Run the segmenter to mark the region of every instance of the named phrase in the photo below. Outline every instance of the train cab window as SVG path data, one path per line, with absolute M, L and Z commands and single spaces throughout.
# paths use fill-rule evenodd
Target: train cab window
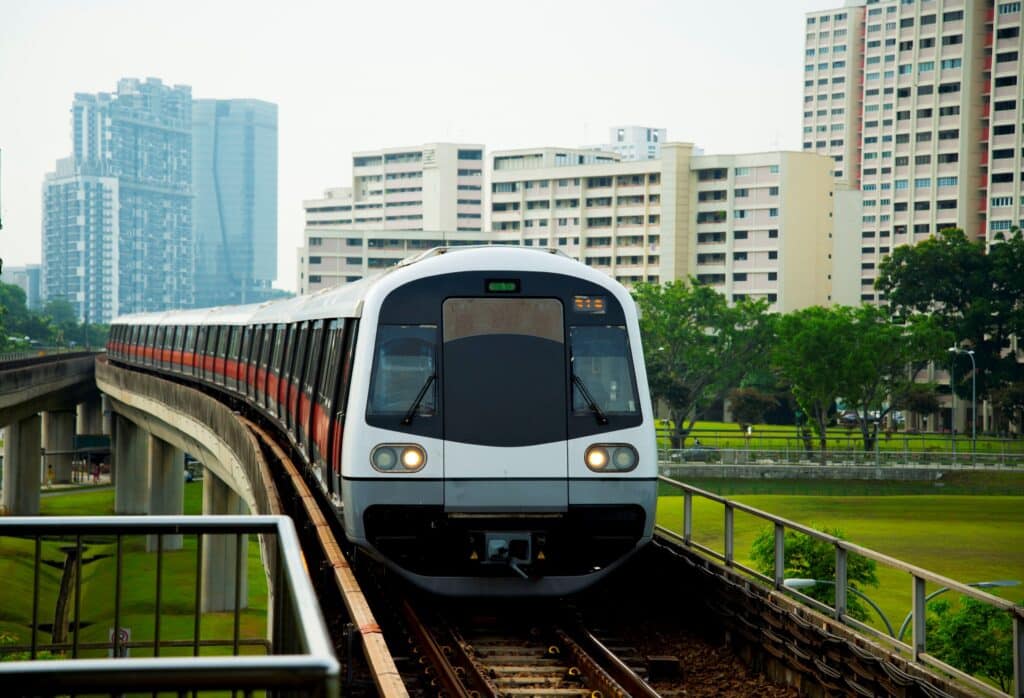
M 415 407 L 415 415 L 430 416 L 435 413 L 437 402 L 436 357 L 437 329 L 435 325 L 384 325 L 379 328 L 371 380 L 368 415 L 396 415 L 400 418 Z
M 577 414 L 593 412 L 595 405 L 603 414 L 634 414 L 640 411 L 632 368 L 628 338 L 625 326 L 575 326 L 570 328 L 570 345 L 573 386 L 572 410 Z

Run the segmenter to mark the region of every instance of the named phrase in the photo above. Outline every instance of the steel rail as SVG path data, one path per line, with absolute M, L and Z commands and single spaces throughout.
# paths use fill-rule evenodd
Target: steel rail
M 291 459 L 267 431 L 248 419 L 239 417 L 255 436 L 272 454 L 281 466 L 301 505 L 304 513 L 313 529 L 327 564 L 331 569 L 336 585 L 350 618 L 360 637 L 364 655 L 368 663 L 372 677 L 380 695 L 397 698 L 407 697 L 408 693 L 392 657 L 377 621 L 344 553 L 335 538 L 334 533 L 302 475 Z

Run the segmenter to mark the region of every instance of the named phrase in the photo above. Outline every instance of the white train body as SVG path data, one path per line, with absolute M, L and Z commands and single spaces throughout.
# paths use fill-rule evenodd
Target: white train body
M 378 276 L 314 295 L 255 306 L 128 316 L 115 322 L 108 352 L 114 360 L 176 374 L 220 388 L 282 429 L 335 506 L 350 541 L 421 587 L 442 594 L 547 595 L 571 593 L 592 584 L 651 539 L 657 494 L 655 433 L 634 302 L 621 284 L 563 255 L 549 251 L 488 247 L 431 250 Z

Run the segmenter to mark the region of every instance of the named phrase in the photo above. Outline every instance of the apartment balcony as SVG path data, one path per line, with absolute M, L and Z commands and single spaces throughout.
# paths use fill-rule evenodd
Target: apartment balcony
M 552 198 L 553 189 L 550 187 L 538 188 L 536 187 L 525 190 L 525 198 L 532 201 L 541 200 L 548 200 Z
M 1013 99 L 1017 97 L 1019 86 L 1017 85 L 997 87 L 992 95 L 993 100 Z
M 961 120 L 959 115 L 948 115 L 946 116 L 940 116 L 938 120 L 938 128 L 951 128 L 960 126 Z
M 993 137 L 991 141 L 991 148 L 1011 148 L 1015 146 L 1016 134 L 1001 134 Z
M 990 55 L 984 57 L 983 64 L 983 70 L 987 72 L 991 72 L 992 68 L 993 61 L 993 57 Z
M 922 211 L 913 211 L 913 221 L 915 224 L 920 223 L 925 223 L 930 222 L 932 212 L 929 210 Z
M 413 161 L 409 162 L 392 162 L 386 163 L 383 169 L 385 173 L 403 173 L 420 172 L 423 168 L 423 163 L 420 161 Z
M 1019 37 L 1015 37 L 1011 38 L 997 39 L 993 53 L 1012 50 L 1019 50 Z
M 385 194 L 383 198 L 385 205 L 396 203 L 414 202 L 421 202 L 423 198 L 423 192 L 396 192 L 398 193 Z
M 937 51 L 935 47 L 929 47 L 920 49 L 918 55 L 918 61 L 933 60 L 937 57 Z
M 943 106 L 950 106 L 960 104 L 962 95 L 962 93 L 955 93 L 943 93 L 939 95 L 938 103 L 940 107 Z M 983 117 L 987 116 L 987 112 L 983 113 Z
M 642 215 L 646 216 L 647 210 L 643 204 L 635 205 L 623 205 L 617 206 L 616 211 L 618 216 L 635 215 Z
M 584 244 L 581 246 L 584 256 L 603 256 L 608 257 L 613 254 L 613 249 L 611 245 L 591 246 Z
M 483 210 L 481 204 L 461 204 L 456 207 L 457 215 L 460 214 L 480 215 L 482 218 Z
M 586 187 L 586 197 L 589 198 L 605 196 L 612 197 L 615 195 L 615 189 L 611 186 L 603 186 L 601 187 Z M 562 194 L 560 189 L 557 195 L 561 196 Z
M 586 206 L 583 210 L 584 215 L 591 218 L 596 217 L 603 217 L 614 218 L 615 215 L 613 207 L 609 206 Z
M 998 63 L 996 66 L 994 75 L 995 77 L 1020 75 L 1021 65 L 1020 60 L 1014 60 L 1016 61 Z
M 493 203 L 502 203 L 519 202 L 522 198 L 521 192 L 517 191 L 513 192 L 493 192 L 491 198 Z
M 490 213 L 491 220 L 496 223 L 505 222 L 520 221 L 522 217 L 522 212 L 517 210 L 513 211 L 492 211 Z

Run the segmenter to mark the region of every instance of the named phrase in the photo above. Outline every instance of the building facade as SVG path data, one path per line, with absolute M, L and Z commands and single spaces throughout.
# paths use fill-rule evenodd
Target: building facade
M 655 160 L 660 158 L 661 150 L 661 144 L 667 141 L 667 131 L 663 128 L 655 128 L 640 126 L 617 126 L 609 128 L 609 141 L 593 148 L 618 154 L 622 160 Z
M 121 79 L 116 93 L 76 94 L 72 107 L 73 153 L 44 182 L 43 257 L 44 292 L 46 299 L 64 297 L 78 306 L 82 320 L 106 322 L 118 314 L 190 307 L 194 299 L 194 250 L 192 228 L 192 171 L 191 90 L 185 86 L 166 87 L 158 79 Z M 115 272 L 106 269 L 116 259 Z
M 829 158 L 813 154 L 786 152 L 734 155 L 695 155 L 691 143 L 663 143 L 660 160 L 574 164 L 574 157 L 589 152 L 553 149 L 494 152 L 491 188 L 491 230 L 520 236 L 524 246 L 555 247 L 627 285 L 642 281 L 661 282 L 694 276 L 734 300 L 745 297 L 766 299 L 773 310 L 783 311 L 831 301 L 832 286 L 830 272 L 836 187 Z
M 404 240 L 448 240 L 463 240 L 484 241 L 484 146 L 472 144 L 433 143 L 421 146 L 386 149 L 354 153 L 351 187 L 327 189 L 323 198 L 304 201 L 305 217 L 304 244 L 298 251 L 298 289 L 301 294 L 355 280 L 376 269 L 396 263 L 402 256 L 370 254 L 370 240 L 386 246 L 393 252 L 400 248 L 408 252 L 419 248 L 407 248 Z M 365 241 L 357 246 L 340 243 L 350 239 Z M 412 233 L 429 233 L 419 238 Z
M 26 293 L 26 306 L 33 311 L 41 307 L 41 267 L 38 263 L 15 267 L 4 267 L 3 272 L 3 281 L 20 287 Z
M 117 177 L 89 173 L 100 168 L 79 168 L 72 158 L 59 160 L 55 172 L 47 174 L 43 186 L 41 292 L 43 300 L 64 299 L 71 303 L 82 321 L 108 323 L 121 312 L 120 291 L 121 266 L 120 251 L 120 189 Z
M 859 173 L 850 181 L 862 191 L 860 255 L 836 262 L 859 266 L 860 303 L 885 300 L 874 288 L 879 263 L 897 245 L 917 243 L 948 227 L 963 228 L 969 235 L 988 241 L 1024 221 L 1022 138 L 1024 93 L 1020 57 L 1024 47 L 1021 34 L 1021 2 L 1001 0 L 934 0 L 929 2 L 883 1 L 850 4 L 842 9 L 807 14 L 803 149 L 833 156 L 837 178 Z M 845 90 L 833 83 L 839 76 L 845 79 Z
M 269 297 L 277 272 L 277 200 L 278 122 L 277 105 L 259 100 L 239 99 L 224 100 L 205 99 L 192 102 L 192 150 L 193 232 L 195 244 L 195 307 L 259 302 Z

